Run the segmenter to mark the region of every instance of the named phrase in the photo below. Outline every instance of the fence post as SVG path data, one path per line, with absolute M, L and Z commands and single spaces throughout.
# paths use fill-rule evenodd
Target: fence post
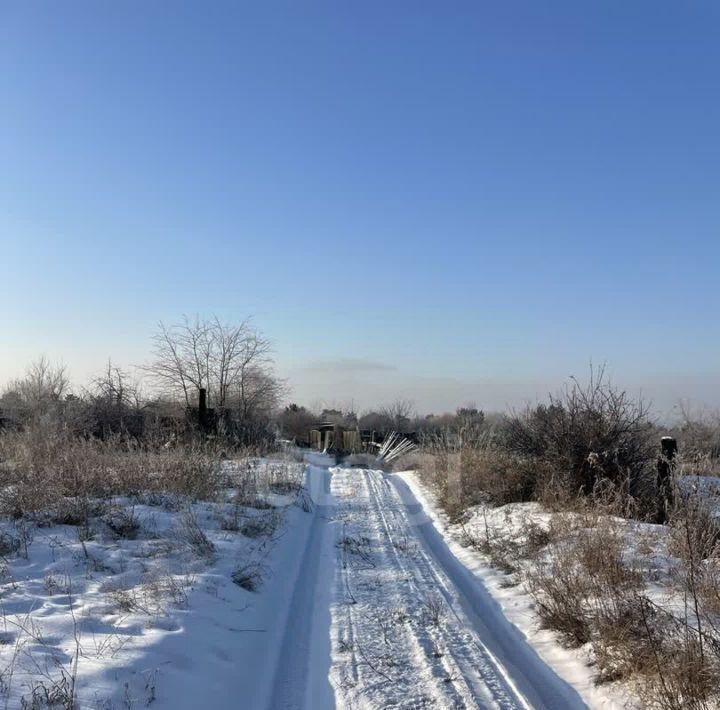
M 675 467 L 675 458 L 678 448 L 676 439 L 669 436 L 665 436 L 661 438 L 661 454 L 657 462 L 658 511 L 657 514 L 657 522 L 663 524 L 667 522 L 668 510 L 673 506 L 673 474 Z
M 201 431 L 205 431 L 206 426 L 207 414 L 207 393 L 205 388 L 199 388 L 198 413 L 198 419 L 199 427 Z

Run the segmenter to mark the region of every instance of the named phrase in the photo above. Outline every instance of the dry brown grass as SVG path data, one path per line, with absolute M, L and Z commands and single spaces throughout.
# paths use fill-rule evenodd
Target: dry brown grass
M 703 710 L 720 707 L 720 573 L 717 523 L 699 496 L 679 499 L 671 521 L 671 551 L 675 558 L 673 604 L 659 604 L 647 596 L 643 574 L 630 566 L 625 558 L 627 527 L 622 520 L 610 516 L 602 505 L 595 510 L 554 516 L 548 533 L 551 539 L 546 555 L 529 563 L 524 569 L 525 579 L 543 625 L 560 632 L 568 644 L 575 646 L 590 644 L 598 670 L 597 683 L 623 679 L 634 686 L 645 708 Z
M 52 510 L 63 500 L 106 499 L 114 495 L 138 495 L 142 493 L 159 492 L 177 494 L 196 499 L 213 499 L 224 482 L 221 467 L 222 451 L 214 445 L 200 442 L 169 448 L 118 440 L 102 440 L 78 438 L 61 431 L 51 433 L 29 429 L 23 432 L 5 432 L 0 435 L 0 513 L 18 518 L 29 512 Z
M 460 468 L 462 492 L 463 499 L 470 505 L 483 502 L 499 505 L 515 502 L 523 502 L 533 499 L 538 479 L 538 465 L 530 459 L 513 454 L 499 448 L 491 446 L 477 449 L 465 448 L 460 451 Z
M 549 527 L 532 530 L 509 524 L 475 528 L 474 535 L 465 534 L 465 542 L 482 552 L 497 567 L 505 571 L 511 584 L 523 582 L 532 597 L 542 625 L 557 631 L 568 646 L 586 648 L 594 661 L 597 682 L 623 681 L 634 687 L 643 707 L 667 710 L 720 708 L 720 523 L 701 491 L 676 491 L 667 536 L 654 536 L 660 550 L 636 537 L 637 528 L 626 520 L 648 520 L 656 507 L 655 453 L 647 442 L 648 429 L 644 411 L 633 406 L 622 393 L 596 388 L 585 392 L 576 389 L 560 407 L 539 409 L 518 422 L 514 453 L 492 441 L 473 448 L 439 446 L 426 451 L 423 474 L 454 522 L 462 522 L 467 508 L 476 504 L 497 505 L 536 499 L 551 516 Z M 695 474 L 713 475 L 718 472 L 714 449 L 678 459 L 678 474 L 686 467 Z M 648 591 L 650 582 L 665 585 L 664 598 Z M 656 554 L 666 555 L 660 569 Z M 590 415 L 597 411 L 601 427 Z M 627 553 L 630 546 L 636 548 L 632 558 Z

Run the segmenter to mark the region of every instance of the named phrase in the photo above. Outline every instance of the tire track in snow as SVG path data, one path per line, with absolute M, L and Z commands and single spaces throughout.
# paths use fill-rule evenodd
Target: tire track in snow
M 398 698 L 406 695 L 403 707 L 424 707 L 422 698 L 409 687 L 402 693 L 402 687 L 408 678 L 416 678 L 415 687 L 420 686 L 422 694 L 427 683 L 422 668 L 413 663 L 413 657 L 400 659 L 400 654 L 408 645 L 407 641 L 399 642 L 405 633 L 404 624 L 393 624 L 391 618 L 403 605 L 393 567 L 388 558 L 387 549 L 376 536 L 375 516 L 368 515 L 370 492 L 365 477 L 343 469 L 333 469 L 332 491 L 338 504 L 337 517 L 343 520 L 343 541 L 372 547 L 372 557 L 356 550 L 351 553 L 341 543 L 338 553 L 341 558 L 342 578 L 339 584 L 337 605 L 334 611 L 339 662 L 335 670 L 335 685 L 344 701 L 338 705 L 353 708 L 399 707 Z M 389 618 L 392 628 L 379 629 Z M 404 673 L 400 677 L 401 662 Z
M 478 579 L 454 557 L 402 479 L 379 471 L 336 468 L 329 471 L 316 468 L 311 472 L 322 488 L 301 561 L 287 615 L 282 624 L 282 641 L 273 673 L 274 689 L 266 710 L 329 710 L 335 707 L 351 710 L 376 710 L 394 708 L 496 708 L 500 710 L 572 710 L 585 707 L 578 694 L 539 658 L 516 627 L 511 624 Z M 439 623 L 423 615 L 426 601 L 439 596 L 445 614 Z
M 465 707 L 472 695 L 458 668 L 453 655 L 446 644 L 442 645 L 442 653 L 430 629 L 424 626 L 409 628 L 406 638 L 416 661 L 424 664 L 428 671 L 428 675 L 435 681 L 435 694 L 452 707 Z M 392 560 L 399 573 L 397 580 L 401 582 L 401 603 L 410 611 L 422 597 L 422 593 L 414 583 L 414 574 L 411 568 L 411 563 L 406 564 L 403 560 L 382 507 L 373 472 L 367 470 L 365 477 L 370 503 L 381 525 L 384 534 L 381 538 L 387 551 L 387 556 Z M 466 687 L 458 687 L 458 681 Z
M 281 646 L 274 673 L 273 691 L 267 706 L 267 710 L 329 710 L 335 707 L 334 694 L 328 679 L 330 660 L 329 638 L 331 595 L 331 582 L 334 558 L 334 546 L 335 528 L 332 524 L 333 507 L 327 499 L 316 505 L 312 511 L 313 518 L 310 531 L 294 586 Z M 321 495 L 328 489 L 328 474 L 326 470 L 316 469 L 315 473 L 322 475 Z
M 395 475 L 378 472 L 402 503 L 397 508 L 423 549 L 429 565 L 436 570 L 439 579 L 444 579 L 443 587 L 450 592 L 448 602 L 457 618 L 464 620 L 473 635 L 473 643 L 487 654 L 506 682 L 512 686 L 528 706 L 540 710 L 573 710 L 587 707 L 575 689 L 562 679 L 541 659 L 522 634 L 504 615 L 499 605 L 485 588 L 481 581 L 453 555 L 442 536 L 423 512 L 420 504 L 405 481 Z
M 457 614 L 452 605 L 452 596 L 447 584 L 430 562 L 422 547 L 418 546 L 417 552 L 408 566 L 414 592 L 419 599 L 426 600 L 438 592 L 445 601 L 449 615 L 439 626 L 437 632 L 447 653 L 452 659 L 457 670 L 454 675 L 459 682 L 465 684 L 471 701 L 452 707 L 495 707 L 505 710 L 529 710 L 529 706 L 525 700 L 507 680 L 494 662 L 474 640 L 471 634 L 463 630 L 463 621 Z M 372 471 L 367 473 L 374 495 L 374 504 L 382 520 L 391 544 L 395 545 L 395 535 L 413 538 L 410 522 L 400 511 L 401 502 L 394 490 L 389 487 L 382 472 Z M 386 511 L 394 519 L 393 527 L 387 521 Z

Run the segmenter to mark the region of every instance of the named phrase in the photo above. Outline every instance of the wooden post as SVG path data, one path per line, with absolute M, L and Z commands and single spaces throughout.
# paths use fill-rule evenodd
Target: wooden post
M 205 388 L 200 388 L 199 391 L 198 414 L 198 419 L 199 427 L 203 432 L 206 428 L 207 410 L 207 393 Z
M 673 487 L 673 474 L 675 467 L 675 458 L 678 448 L 676 439 L 668 436 L 661 437 L 661 454 L 657 462 L 658 511 L 657 514 L 657 522 L 664 525 L 667 521 L 668 513 L 674 502 Z

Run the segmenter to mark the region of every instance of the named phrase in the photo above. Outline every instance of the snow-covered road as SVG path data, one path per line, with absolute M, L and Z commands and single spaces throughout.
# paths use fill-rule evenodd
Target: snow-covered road
M 379 471 L 309 466 L 308 481 L 316 507 L 290 605 L 281 649 L 274 672 L 274 691 L 269 700 L 268 710 L 323 710 L 327 708 L 544 708 L 551 710 L 586 707 L 575 690 L 548 667 L 510 622 L 479 580 L 456 559 L 403 478 Z

